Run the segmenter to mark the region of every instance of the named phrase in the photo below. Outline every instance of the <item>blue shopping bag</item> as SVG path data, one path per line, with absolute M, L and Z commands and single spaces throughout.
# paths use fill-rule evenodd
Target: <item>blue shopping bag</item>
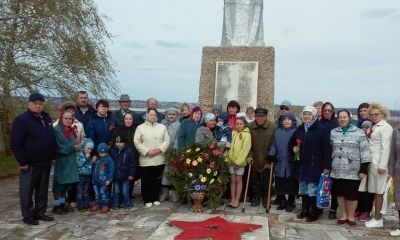
M 330 208 L 331 204 L 331 191 L 332 181 L 329 175 L 322 173 L 317 187 L 317 200 L 316 198 L 318 208 Z

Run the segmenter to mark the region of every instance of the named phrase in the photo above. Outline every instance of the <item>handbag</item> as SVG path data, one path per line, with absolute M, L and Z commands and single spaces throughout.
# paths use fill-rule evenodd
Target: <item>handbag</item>
M 332 198 L 331 194 L 332 180 L 329 175 L 322 173 L 317 187 L 317 200 L 316 198 L 318 208 L 330 208 L 331 204 L 331 198 Z

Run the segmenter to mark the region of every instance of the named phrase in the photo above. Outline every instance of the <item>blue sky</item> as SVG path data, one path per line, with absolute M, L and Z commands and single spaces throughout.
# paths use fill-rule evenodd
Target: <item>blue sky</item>
M 307 105 L 317 100 L 330 101 L 337 107 L 357 107 L 360 102 L 378 101 L 393 109 L 400 109 L 400 19 L 400 1 L 396 0 L 377 1 L 373 0 L 354 1 L 344 0 L 329 1 L 311 0 L 294 1 L 290 0 L 264 0 L 264 38 L 266 45 L 275 47 L 275 103 L 279 103 L 286 98 L 296 105 Z M 115 0 L 111 1 L 95 0 L 100 12 L 110 18 L 106 23 L 109 31 L 116 36 L 107 46 L 117 70 L 117 78 L 120 84 L 121 93 L 127 93 L 134 99 L 142 100 L 153 96 L 162 101 L 198 102 L 202 46 L 220 46 L 223 16 L 223 0 Z

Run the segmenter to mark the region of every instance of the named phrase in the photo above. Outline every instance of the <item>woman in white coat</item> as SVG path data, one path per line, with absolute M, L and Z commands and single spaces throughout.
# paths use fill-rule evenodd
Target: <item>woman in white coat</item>
M 370 133 L 370 150 L 372 158 L 372 161 L 369 167 L 368 176 L 368 192 L 375 194 L 374 202 L 375 210 L 374 218 L 366 222 L 366 227 L 370 228 L 383 227 L 383 221 L 381 212 L 383 201 L 383 195 L 385 186 L 388 176 L 388 165 L 390 153 L 392 135 L 393 129 L 386 121 L 389 116 L 389 112 L 387 108 L 378 103 L 372 103 L 368 110 L 370 119 L 373 124 Z
M 164 155 L 168 148 L 170 142 L 170 138 L 166 127 L 162 124 L 157 123 L 157 109 L 148 109 L 147 114 L 147 118 L 145 122 L 137 127 L 134 136 L 134 143 L 140 155 L 139 159 L 141 170 L 141 189 L 143 200 L 147 208 L 153 205 L 160 205 L 159 196 L 161 185 L 162 174 L 165 166 L 165 157 Z

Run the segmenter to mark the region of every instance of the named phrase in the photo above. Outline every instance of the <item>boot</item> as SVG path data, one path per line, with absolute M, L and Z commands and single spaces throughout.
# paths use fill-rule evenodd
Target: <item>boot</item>
M 169 189 L 166 187 L 162 187 L 160 193 L 159 198 L 160 202 L 167 201 L 169 198 Z
M 180 197 L 178 195 L 175 190 L 172 190 L 170 191 L 171 195 L 171 201 L 174 203 L 176 203 L 180 201 Z
M 298 218 L 300 219 L 305 218 L 309 216 L 309 203 L 308 198 L 310 198 L 306 195 L 303 195 L 302 198 L 302 211 L 297 215 L 297 219 Z
M 281 198 L 284 196 L 280 195 L 276 195 L 278 196 L 273 200 L 271 204 L 274 205 L 280 205 L 283 199 Z
M 58 206 L 54 206 L 53 210 L 52 211 L 54 214 L 63 215 L 67 213 L 65 212 L 64 211 L 60 205 Z
M 282 210 L 286 209 L 287 205 L 286 197 L 284 196 L 283 195 L 281 202 L 277 208 L 277 210 Z
M 292 212 L 293 210 L 293 208 L 294 210 L 296 206 L 295 205 L 295 196 L 293 195 L 289 195 L 288 199 L 288 203 L 286 205 L 286 212 Z
M 73 208 L 70 207 L 66 204 L 62 204 L 60 205 L 64 212 L 68 213 L 69 212 L 73 212 L 74 211 Z
M 319 216 L 319 212 L 317 207 L 316 204 L 316 197 L 309 197 L 310 213 L 308 217 L 306 219 L 307 222 L 312 222 L 317 220 Z
M 258 197 L 254 197 L 252 204 L 251 202 L 251 207 L 258 207 L 260 204 L 260 198 Z

